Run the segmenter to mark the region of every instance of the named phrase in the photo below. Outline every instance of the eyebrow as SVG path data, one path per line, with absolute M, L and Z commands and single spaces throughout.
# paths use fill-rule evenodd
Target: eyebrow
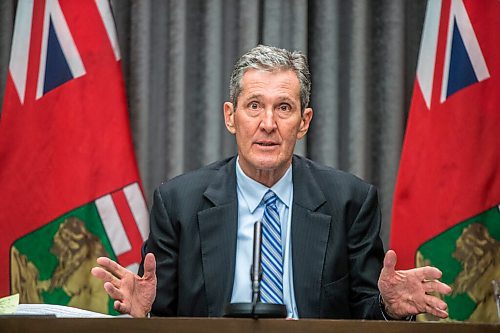
M 296 104 L 293 99 L 287 96 L 278 96 L 277 99 L 278 100 L 281 102 L 287 102 L 291 104 Z M 255 99 L 259 99 L 263 97 L 263 95 L 261 94 L 255 94 L 251 95 L 244 99 L 247 101 Z
M 255 94 L 251 95 L 244 99 L 246 100 L 259 99 L 263 96 L 260 94 Z

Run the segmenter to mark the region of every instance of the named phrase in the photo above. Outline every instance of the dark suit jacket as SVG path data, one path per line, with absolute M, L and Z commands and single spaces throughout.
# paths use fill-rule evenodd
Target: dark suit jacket
M 294 290 L 298 313 L 301 318 L 350 318 L 383 319 L 378 299 L 377 281 L 383 260 L 383 246 L 379 237 L 380 219 L 376 189 L 372 186 L 347 173 L 323 166 L 304 158 L 294 156 L 292 163 L 294 188 L 291 227 Z M 222 316 L 224 307 L 231 299 L 235 267 L 238 213 L 235 166 L 236 158 L 233 157 L 180 176 L 162 184 L 155 190 L 152 210 L 150 235 L 143 248 L 143 253 L 152 252 L 156 255 L 158 284 L 156 297 L 152 311 L 153 315 L 174 316 Z

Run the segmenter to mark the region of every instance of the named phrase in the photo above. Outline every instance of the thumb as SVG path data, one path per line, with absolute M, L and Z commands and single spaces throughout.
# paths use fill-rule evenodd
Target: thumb
M 384 267 L 383 268 L 386 273 L 392 273 L 395 271 L 395 267 L 397 260 L 397 256 L 394 250 L 388 250 L 384 258 L 384 264 L 383 262 Z
M 156 266 L 156 262 L 154 254 L 150 253 L 147 253 L 145 258 L 144 261 L 144 271 L 143 278 L 146 279 L 153 279 L 155 278 Z

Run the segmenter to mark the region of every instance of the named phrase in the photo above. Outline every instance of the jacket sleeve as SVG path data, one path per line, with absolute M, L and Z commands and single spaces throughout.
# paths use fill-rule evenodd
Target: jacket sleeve
M 153 205 L 151 210 L 150 221 L 150 232 L 148 240 L 143 244 L 142 253 L 143 259 L 149 251 L 155 255 L 157 265 L 156 268 L 157 281 L 158 281 L 156 297 L 152 307 L 151 314 L 155 316 L 173 316 L 177 315 L 178 296 L 178 262 L 179 240 L 179 227 L 175 222 L 170 219 L 167 209 L 165 200 L 159 188 L 157 188 L 154 193 Z M 143 264 L 142 262 L 138 273 L 141 275 L 143 271 Z
M 350 273 L 350 287 L 351 291 L 350 300 L 350 305 L 352 316 L 356 318 L 365 319 L 375 319 L 384 320 L 379 300 L 379 295 L 377 283 L 382 266 L 384 254 L 383 245 L 379 235 L 381 221 L 381 217 L 376 188 L 370 185 L 365 198 L 347 231 L 347 239 Z

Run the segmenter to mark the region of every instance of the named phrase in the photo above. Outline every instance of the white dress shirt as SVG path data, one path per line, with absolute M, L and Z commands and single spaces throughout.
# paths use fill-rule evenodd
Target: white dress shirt
M 231 302 L 251 302 L 252 291 L 251 288 L 250 269 L 252 262 L 254 223 L 262 218 L 265 209 L 262 199 L 269 188 L 257 182 L 246 175 L 240 167 L 238 158 L 236 165 L 237 195 L 238 197 L 238 225 L 235 272 Z M 276 203 L 279 213 L 281 225 L 282 248 L 284 257 L 283 266 L 283 296 L 289 318 L 293 318 L 298 319 L 298 314 L 294 296 L 291 241 L 291 210 L 293 199 L 292 167 L 290 166 L 282 178 L 274 185 L 270 189 L 277 195 L 278 199 Z

